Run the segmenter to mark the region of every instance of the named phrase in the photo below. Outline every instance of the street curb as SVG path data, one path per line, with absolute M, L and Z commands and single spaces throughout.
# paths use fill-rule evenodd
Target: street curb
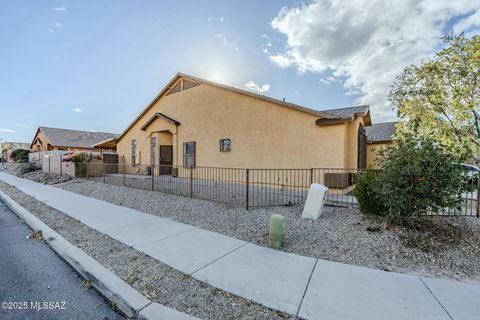
M 26 224 L 35 231 L 41 231 L 45 242 L 75 270 L 91 282 L 93 286 L 119 309 L 129 318 L 139 318 L 145 320 L 163 319 L 182 320 L 188 320 L 199 319 L 186 314 L 151 301 L 145 297 L 128 284 L 80 249 L 69 242 L 43 222 L 33 214 L 24 208 L 0 190 L 0 199 L 19 217 L 24 220 Z

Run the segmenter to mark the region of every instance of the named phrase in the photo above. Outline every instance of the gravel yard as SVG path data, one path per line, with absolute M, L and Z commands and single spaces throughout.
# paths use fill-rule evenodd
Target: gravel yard
M 39 169 L 34 171 L 23 174 L 21 174 L 20 167 L 25 164 L 20 163 L 16 164 L 17 163 L 2 163 L 0 166 L 0 171 L 19 176 L 20 177 L 29 179 L 40 183 L 52 185 L 71 180 L 73 177 L 66 175 L 61 175 L 53 173 L 47 173 L 43 172 Z
M 69 241 L 80 248 L 131 285 L 147 297 L 164 305 L 195 316 L 204 319 L 294 319 L 295 317 L 276 311 L 212 287 L 183 274 L 156 260 L 109 237 L 90 228 L 74 219 L 58 211 L 4 183 L 0 181 L 0 189 L 43 221 Z
M 325 207 L 325 213 L 317 221 L 300 219 L 302 207 L 298 206 L 288 207 L 260 208 L 248 210 L 223 204 L 161 193 L 83 180 L 74 180 L 56 185 L 60 188 L 117 204 L 221 233 L 264 246 L 267 242 L 269 216 L 274 213 L 283 214 L 286 219 L 286 229 L 285 242 L 282 250 L 308 256 L 391 271 L 464 280 L 480 281 L 480 219 L 473 217 L 431 217 L 431 231 L 414 231 L 401 228 L 384 226 L 381 222 L 363 218 L 356 209 Z

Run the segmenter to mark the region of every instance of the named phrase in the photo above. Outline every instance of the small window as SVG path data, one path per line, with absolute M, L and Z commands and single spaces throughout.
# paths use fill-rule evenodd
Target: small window
M 184 143 L 184 167 L 190 168 L 195 167 L 196 163 L 196 143 L 194 142 L 188 142 Z
M 131 162 L 132 166 L 135 166 L 136 164 L 136 140 L 132 140 L 131 149 Z
M 227 152 L 231 150 L 231 140 L 229 139 L 220 139 L 220 151 L 223 152 Z

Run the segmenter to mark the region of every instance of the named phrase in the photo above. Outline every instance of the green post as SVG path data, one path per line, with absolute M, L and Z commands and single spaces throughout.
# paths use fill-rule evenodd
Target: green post
M 273 248 L 278 250 L 281 246 L 283 241 L 284 235 L 284 216 L 277 214 L 273 214 L 270 219 L 269 234 L 268 245 Z

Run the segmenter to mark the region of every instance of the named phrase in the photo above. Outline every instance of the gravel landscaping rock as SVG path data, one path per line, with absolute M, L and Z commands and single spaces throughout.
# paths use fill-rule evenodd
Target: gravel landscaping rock
M 325 207 L 324 212 L 318 220 L 300 219 L 303 207 L 299 206 L 287 207 L 259 208 L 248 210 L 239 207 L 184 197 L 84 180 L 73 180 L 56 186 L 63 189 L 156 215 L 224 234 L 263 246 L 267 246 L 269 218 L 275 213 L 285 216 L 285 238 L 282 250 L 303 255 L 390 271 L 463 280 L 480 281 L 480 219 L 473 217 L 433 217 L 429 219 L 433 232 L 420 230 L 414 231 L 398 227 L 385 226 L 382 222 L 363 218 L 356 209 L 333 207 Z
M 23 164 L 21 163 L 2 163 L 0 166 L 0 171 L 1 171 L 37 182 L 50 185 L 56 184 L 68 181 L 72 179 L 72 177 L 67 175 L 63 175 L 52 173 L 44 173 L 41 169 L 30 172 L 23 174 L 21 173 L 20 168 Z
M 202 319 L 296 319 L 295 317 L 276 311 L 210 286 L 181 273 L 160 262 L 93 229 L 4 183 L 0 181 L 0 189 L 72 243 L 94 258 L 148 298 L 161 304 L 192 315 Z

